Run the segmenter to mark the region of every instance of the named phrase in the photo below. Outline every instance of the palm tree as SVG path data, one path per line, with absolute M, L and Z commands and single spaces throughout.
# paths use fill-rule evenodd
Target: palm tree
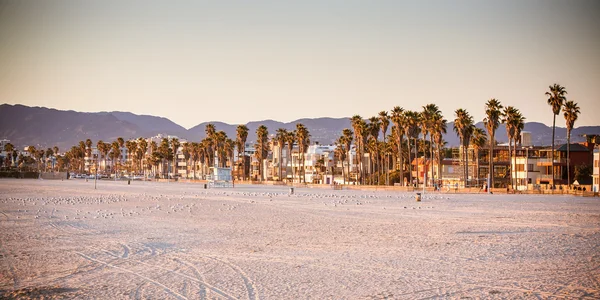
M 148 148 L 148 144 L 147 140 L 141 137 L 139 138 L 138 138 L 136 154 L 138 159 L 140 163 L 140 167 L 143 171 L 144 175 L 144 178 L 146 178 L 146 166 L 145 168 L 146 163 L 144 162 Z
M 398 155 L 400 168 L 400 184 L 404 184 L 403 160 L 402 147 L 403 141 L 403 137 L 405 130 L 405 122 L 404 109 L 396 105 L 392 110 L 391 119 L 396 129 L 398 148 Z
M 248 134 L 249 128 L 245 125 L 238 125 L 236 131 L 237 136 L 236 137 L 238 144 L 242 147 L 238 147 L 239 155 L 240 153 L 242 157 L 243 171 L 243 178 L 245 181 L 246 177 L 246 165 L 245 150 L 245 146 Z
M 294 181 L 294 169 L 292 152 L 293 150 L 293 146 L 296 141 L 296 135 L 295 131 L 289 131 L 286 136 L 285 139 L 288 149 L 288 160 L 290 163 L 290 165 L 292 173 L 292 184 Z
M 334 151 L 335 156 L 342 162 L 342 166 L 343 180 L 344 184 L 346 184 L 346 175 L 344 165 L 345 160 L 347 155 L 347 151 L 345 147 L 346 145 L 345 137 L 346 136 L 342 135 L 335 141 L 335 145 L 336 147 Z
M 486 108 L 485 112 L 486 116 L 483 121 L 489 136 L 489 174 L 491 183 L 489 188 L 494 187 L 494 155 L 493 151 L 495 142 L 495 133 L 499 125 L 503 107 L 500 102 L 496 99 L 491 99 L 486 102 Z
M 454 121 L 454 130 L 460 139 L 463 150 L 464 170 L 463 168 L 464 175 L 465 187 L 467 187 L 468 175 L 468 147 L 470 143 L 470 140 L 474 131 L 475 127 L 473 123 L 473 118 L 466 110 L 462 109 L 457 109 L 455 112 L 456 118 Z
M 432 141 L 436 144 L 437 160 L 438 169 L 437 176 L 438 174 L 437 182 L 441 177 L 442 172 L 441 165 L 441 150 L 443 142 L 443 135 L 447 133 L 447 120 L 443 118 L 441 112 L 436 114 L 432 117 L 430 130 L 430 134 Z M 433 163 L 432 165 L 432 176 L 433 174 Z
M 367 133 L 366 127 L 367 127 L 365 122 L 360 115 L 354 115 L 350 120 L 354 131 L 355 141 L 356 154 L 358 161 L 357 160 L 359 171 L 359 180 L 360 184 L 363 184 L 363 166 L 362 160 L 363 162 L 364 137 Z
M 429 154 L 431 160 L 433 157 L 433 138 L 431 133 L 431 129 L 433 125 L 433 118 L 438 115 L 441 115 L 441 111 L 440 111 L 438 106 L 434 104 L 429 104 L 422 107 L 424 109 L 421 113 L 421 119 L 423 134 L 423 139 L 425 140 L 427 135 L 429 135 L 429 143 L 430 145 Z M 431 173 L 433 177 L 433 163 L 431 163 Z M 426 185 L 426 180 L 423 184 Z M 428 172 L 425 170 L 425 174 Z
M 174 175 L 177 175 L 178 172 L 177 167 L 177 152 L 179 149 L 181 145 L 181 144 L 178 139 L 178 138 L 173 137 L 171 140 L 171 145 L 173 156 L 173 171 Z
M 205 130 L 206 136 L 205 140 L 210 141 L 205 143 L 206 151 L 208 159 L 208 165 L 213 166 L 214 164 L 214 154 L 216 146 L 215 136 L 216 134 L 216 128 L 214 124 L 210 123 L 205 126 Z
M 345 156 L 348 161 L 347 164 L 347 175 L 349 180 L 350 178 L 350 150 L 353 139 L 353 133 L 351 129 L 346 128 L 342 130 L 342 133 L 345 149 L 347 153 Z
M 305 172 L 305 152 L 307 151 L 309 143 L 310 143 L 310 134 L 308 130 L 303 124 L 297 122 L 296 127 L 296 138 L 298 142 L 299 150 L 300 156 L 301 154 L 301 159 L 302 167 L 301 167 L 303 178 L 303 183 L 306 183 Z
M 121 155 L 121 148 L 118 141 L 114 141 L 112 144 L 111 151 L 111 157 L 114 163 L 114 168 L 115 180 L 117 179 L 118 161 Z
M 158 150 L 159 153 L 161 158 L 161 168 L 162 178 L 165 178 L 165 174 L 166 172 L 167 179 L 168 177 L 168 170 L 165 166 L 165 160 L 169 161 L 171 149 L 170 144 L 168 138 L 163 138 L 157 150 Z
M 282 166 L 283 162 L 282 155 L 282 149 L 285 145 L 286 141 L 286 138 L 288 134 L 287 130 L 283 128 L 279 128 L 276 132 L 275 138 L 275 142 L 276 142 L 278 147 L 279 163 L 278 161 L 279 168 L 278 173 L 279 181 L 282 181 L 283 178 L 282 173 Z
M 224 143 L 223 150 L 225 154 L 225 155 L 229 161 L 231 170 L 232 179 L 233 179 L 234 159 L 235 147 L 235 143 L 232 139 L 228 138 L 227 137 Z
M 571 183 L 570 172 L 570 140 L 571 132 L 573 128 L 575 123 L 577 120 L 580 113 L 580 109 L 578 106 L 578 104 L 573 101 L 565 101 L 563 109 L 564 113 L 564 117 L 566 121 L 567 135 L 567 172 L 568 182 L 569 188 Z
M 480 177 L 479 170 L 479 155 L 481 150 L 483 149 L 487 142 L 487 138 L 486 134 L 484 130 L 478 127 L 474 128 L 472 137 L 471 141 L 474 151 L 476 163 L 476 171 L 475 177 L 477 181 L 478 184 L 479 182 Z
M 382 135 L 383 133 L 383 140 L 385 143 L 386 139 L 387 132 L 390 122 L 390 117 L 387 111 L 382 111 L 380 112 L 379 113 L 379 121 L 381 129 Z M 384 168 L 384 171 L 387 175 L 387 169 L 388 165 L 387 161 L 383 164 Z M 382 160 L 384 160 L 386 155 L 382 155 Z
M 413 165 L 412 164 L 410 156 L 410 138 L 413 138 L 414 144 L 414 155 L 416 163 L 416 183 L 418 188 L 419 181 L 419 177 L 418 172 L 419 172 L 418 163 L 417 140 L 420 133 L 420 129 L 419 125 L 421 124 L 420 117 L 421 117 L 419 113 L 412 111 L 405 111 L 404 115 L 406 119 L 405 133 L 409 141 L 409 166 Z M 409 178 L 412 185 L 412 167 L 410 167 Z
M 184 158 L 186 165 L 186 169 L 185 167 L 186 174 L 185 178 L 188 179 L 189 172 L 189 168 L 191 155 L 191 143 L 189 142 L 184 142 L 182 145 L 182 154 L 184 157 Z
M 545 93 L 548 97 L 547 103 L 552 107 L 553 116 L 552 145 L 552 185 L 554 185 L 555 172 L 554 168 L 555 144 L 554 140 L 555 138 L 555 125 L 556 117 L 560 112 L 561 108 L 566 101 L 566 96 L 567 92 L 566 89 L 558 84 L 554 84 L 551 86 L 549 86 L 550 92 Z
M 260 125 L 256 131 L 257 137 L 257 141 L 255 145 L 256 151 L 256 155 L 258 160 L 259 166 L 259 170 L 260 181 L 262 181 L 264 174 L 262 168 L 264 158 L 268 152 L 268 129 L 265 125 Z
M 136 156 L 135 150 L 137 149 L 137 144 L 135 140 L 127 140 L 125 143 L 125 147 L 127 150 L 127 155 L 126 160 L 129 167 L 129 173 L 131 174 L 132 172 L 135 173 L 134 166 L 134 159 Z
M 502 117 L 503 117 L 502 122 L 505 126 L 507 132 L 509 151 L 509 161 L 512 162 L 512 158 L 511 143 L 514 139 L 515 135 L 516 126 L 515 122 L 518 114 L 518 110 L 512 106 L 507 106 L 504 110 Z M 511 186 L 514 191 L 514 176 L 512 176 L 513 170 L 515 175 L 517 171 L 512 169 L 510 173 L 511 175 Z
M 54 155 L 54 153 L 52 149 L 53 148 L 47 148 L 47 150 L 45 152 L 46 162 L 45 171 L 47 172 L 48 167 L 47 165 L 48 159 Z
M 371 174 L 372 176 L 379 172 L 379 168 L 378 163 L 379 159 L 379 155 L 378 138 L 380 130 L 380 126 L 381 126 L 379 117 L 374 116 L 369 118 L 369 122 L 368 131 L 370 136 L 375 142 L 373 146 L 372 144 L 370 150 L 371 166 Z M 371 179 L 371 184 L 375 183 L 373 179 Z
M 86 139 L 85 143 L 86 149 L 86 155 L 91 161 L 91 148 L 93 144 L 94 143 L 90 140 L 92 139 Z

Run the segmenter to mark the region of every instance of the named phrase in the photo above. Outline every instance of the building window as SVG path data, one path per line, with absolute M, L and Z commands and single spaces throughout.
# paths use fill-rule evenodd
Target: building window
M 525 171 L 524 168 L 524 164 L 517 164 L 516 166 L 516 170 L 517 172 L 521 172 Z
M 527 171 L 533 171 L 533 164 L 528 164 L 528 167 Z

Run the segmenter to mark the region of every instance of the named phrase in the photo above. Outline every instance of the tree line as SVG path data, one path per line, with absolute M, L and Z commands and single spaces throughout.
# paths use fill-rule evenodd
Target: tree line
M 376 116 L 364 118 L 357 114 L 350 118 L 351 128 L 343 129 L 340 136 L 335 140 L 335 158 L 340 161 L 344 183 L 351 181 L 351 164 L 356 165 L 354 180 L 361 184 L 390 184 L 390 173 L 396 181 L 420 184 L 420 176 L 412 177 L 411 162 L 421 156 L 436 161 L 438 178 L 431 178 L 432 182 L 438 182 L 442 173 L 442 159 L 448 156 L 446 144 L 442 136 L 447 133 L 447 121 L 436 104 L 427 104 L 419 111 L 406 110 L 397 105 L 389 111 L 382 111 Z M 249 179 L 245 152 L 249 131 L 246 125 L 237 125 L 235 139 L 230 139 L 224 131 L 218 131 L 213 123 L 205 127 L 206 137 L 198 142 L 180 143 L 177 138 L 163 138 L 159 143 L 142 138 L 126 141 L 120 137 L 109 143 L 98 141 L 96 145 L 99 157 L 94 161 L 103 161 L 103 172 L 118 172 L 122 170 L 135 173 L 149 171 L 162 177 L 168 176 L 169 167 L 175 165 L 179 149 L 187 164 L 193 166 L 193 178 L 197 178 L 196 172 L 201 171 L 204 175 L 217 162 L 218 167 L 237 165 L 242 167 L 242 179 Z M 517 107 L 505 106 L 497 99 L 490 99 L 485 104 L 484 130 L 476 127 L 474 119 L 466 109 L 460 108 L 454 111 L 454 132 L 459 138 L 462 152 L 463 177 L 465 181 L 469 176 L 467 149 L 470 145 L 474 151 L 475 157 L 479 157 L 479 152 L 487 147 L 489 155 L 493 157 L 496 131 L 501 123 L 505 124 L 508 138 L 510 159 L 516 159 L 516 147 L 521 141 L 521 133 L 524 128 L 525 118 Z M 5 145 L 7 156 L 3 161 L 5 165 L 21 165 L 33 159 L 39 170 L 68 170 L 85 172 L 85 158 L 92 156 L 92 140 L 86 139 L 59 156 L 57 147 L 37 150 L 35 146 L 27 147 L 30 158 L 19 155 L 12 144 Z M 268 156 L 270 150 L 269 143 L 277 145 L 280 159 L 285 146 L 289 154 L 297 146 L 300 167 L 298 177 L 305 183 L 305 154 L 310 144 L 311 134 L 305 125 L 298 123 L 292 132 L 279 127 L 270 142 L 268 128 L 262 125 L 257 128 L 254 155 L 258 162 L 258 172 L 260 179 L 265 171 L 261 162 Z M 567 90 L 562 86 L 554 83 L 545 94 L 553 112 L 552 154 L 554 158 L 554 142 L 556 119 L 562 109 L 567 129 L 567 152 L 570 151 L 570 135 L 581 110 L 576 102 L 567 100 Z M 368 154 L 369 164 L 365 167 L 363 159 L 349 160 L 352 147 L 359 159 Z M 488 168 L 494 187 L 494 159 L 488 159 Z M 57 164 L 53 167 L 46 164 L 49 158 L 55 156 Z M 125 164 L 121 164 L 124 147 L 128 153 Z M 281 160 L 278 168 L 279 180 L 283 180 Z M 241 160 L 234 161 L 235 150 Z M 476 172 L 479 172 L 479 159 L 477 160 Z M 420 164 L 417 160 L 416 165 L 418 175 Z M 431 174 L 436 174 L 431 163 Z M 186 166 L 186 178 L 190 170 Z M 293 167 L 292 178 L 296 178 Z M 478 179 L 480 174 L 474 174 Z

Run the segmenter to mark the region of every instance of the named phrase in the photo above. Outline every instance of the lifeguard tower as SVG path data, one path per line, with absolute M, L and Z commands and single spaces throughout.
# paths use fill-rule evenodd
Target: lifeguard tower
M 214 166 L 209 169 L 209 175 L 207 175 L 208 184 L 210 188 L 216 187 L 214 188 L 225 187 L 233 187 L 232 172 L 231 168 L 222 168 L 218 167 L 218 159 L 216 154 L 215 156 L 215 161 Z

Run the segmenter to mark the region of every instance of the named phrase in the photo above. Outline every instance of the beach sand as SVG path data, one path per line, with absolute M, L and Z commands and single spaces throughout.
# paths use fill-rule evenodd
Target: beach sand
M 600 199 L 568 196 L 424 194 L 422 202 L 416 202 L 414 193 L 297 188 L 292 196 L 287 187 L 250 185 L 204 190 L 202 184 L 99 181 L 97 191 L 92 181 L 74 179 L 66 181 L 2 179 L 0 183 L 0 297 L 127 299 L 415 299 L 442 298 L 462 299 L 491 298 L 600 298 Z

